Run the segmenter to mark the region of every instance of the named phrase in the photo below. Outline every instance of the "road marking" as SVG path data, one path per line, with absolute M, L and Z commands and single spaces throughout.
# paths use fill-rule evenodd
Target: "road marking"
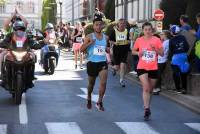
M 0 134 L 7 134 L 7 125 L 3 124 L 1 124 L 0 127 Z
M 200 132 L 200 123 L 184 123 L 184 124 L 193 129 L 199 132 Z
M 127 134 L 159 134 L 159 133 L 155 131 L 152 127 L 145 123 L 141 122 L 116 122 L 117 126 L 118 126 Z
M 79 88 L 83 91 L 81 92 L 84 92 L 84 95 L 80 94 L 76 96 L 78 96 L 82 98 L 87 100 L 87 93 L 88 95 L 87 91 L 88 93 L 87 88 Z M 98 102 L 99 96 L 99 95 L 92 94 L 92 101 L 96 103 Z
M 83 134 L 80 128 L 76 122 L 70 122 L 62 123 L 58 123 L 54 122 L 56 123 L 45 123 L 46 126 L 48 131 L 48 134 Z
M 28 122 L 27 110 L 26 101 L 26 97 L 24 92 L 22 95 L 22 100 L 20 105 L 19 106 L 19 116 L 20 124 L 27 124 Z

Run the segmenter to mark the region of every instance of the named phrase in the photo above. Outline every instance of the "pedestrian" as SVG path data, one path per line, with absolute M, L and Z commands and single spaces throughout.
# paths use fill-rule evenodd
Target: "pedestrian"
M 158 95 L 161 90 L 162 79 L 161 78 L 167 64 L 168 57 L 169 45 L 169 40 L 171 37 L 170 31 L 166 30 L 163 30 L 160 34 L 160 38 L 162 42 L 163 52 L 164 50 L 164 56 L 158 56 L 158 78 L 154 91 L 153 89 L 153 94 Z
M 139 28 L 138 28 L 136 20 L 132 19 L 128 21 L 130 22 L 129 23 L 131 27 L 129 31 L 131 43 L 130 46 L 131 51 L 133 47 L 136 40 L 139 36 L 140 32 L 139 34 Z M 133 69 L 136 73 L 137 69 L 137 66 L 139 58 L 137 55 L 132 55 L 133 67 Z
M 169 58 L 171 62 L 171 66 L 173 71 L 173 77 L 176 89 L 174 90 L 178 93 L 181 93 L 186 94 L 187 92 L 187 76 L 190 69 L 190 66 L 188 61 L 188 57 L 187 53 L 189 49 L 189 45 L 186 39 L 183 35 L 180 34 L 180 29 L 178 26 L 174 25 L 170 28 L 171 33 L 173 36 L 173 37 L 169 42 Z M 179 85 L 182 84 L 182 87 Z
M 150 106 L 151 96 L 153 95 L 151 95 L 156 83 L 156 81 L 158 78 L 158 65 L 157 63 L 158 59 L 158 55 L 159 55 L 163 56 L 164 52 L 163 51 L 161 40 L 153 35 L 153 27 L 151 23 L 147 22 L 145 22 L 142 26 L 142 31 L 143 29 L 144 36 L 141 37 L 137 39 L 132 50 L 132 53 L 139 56 L 139 61 L 137 67 L 137 73 L 142 85 L 143 90 L 143 94 L 144 112 L 144 119 L 147 120 L 148 120 L 151 114 Z
M 79 22 L 77 22 L 74 30 L 72 34 L 73 46 L 74 55 L 75 65 L 75 69 L 77 69 L 77 65 L 78 57 L 79 55 L 80 63 L 80 69 L 83 69 L 82 63 L 83 59 L 83 56 L 81 52 L 80 51 L 81 46 L 83 42 L 83 30 L 81 26 L 81 23 Z
M 116 75 L 116 71 L 120 70 L 120 85 L 123 87 L 125 87 L 124 77 L 125 77 L 128 53 L 130 49 L 129 32 L 127 28 L 126 30 L 126 23 L 125 19 L 121 18 L 123 19 L 119 19 L 117 26 L 112 32 L 110 36 L 110 42 L 113 46 L 113 54 L 114 60 L 113 75 Z
M 200 14 L 199 12 L 196 16 L 197 24 L 198 24 L 198 28 L 197 32 L 194 30 L 192 31 L 193 33 L 196 37 L 197 38 L 197 42 L 195 44 L 195 61 L 196 67 L 198 72 L 200 73 Z
M 98 75 L 100 80 L 99 89 L 99 98 L 97 103 L 96 106 L 100 112 L 105 110 L 103 104 L 103 99 L 106 89 L 107 78 L 108 72 L 108 66 L 106 60 L 106 50 L 108 53 L 109 49 L 108 38 L 105 34 L 102 33 L 102 27 L 103 23 L 102 18 L 98 17 L 100 18 L 95 18 L 93 21 L 93 26 L 94 32 L 86 36 L 83 44 L 81 48 L 81 52 L 82 52 L 86 51 L 88 54 L 87 58 L 88 62 L 87 65 L 88 83 L 89 81 L 88 88 L 87 107 L 89 109 L 93 108 L 92 107 L 92 94 L 95 83 L 97 77 Z
M 192 28 L 189 24 L 189 17 L 186 15 L 181 15 L 179 21 L 180 19 L 181 29 L 182 30 L 188 31 L 192 30 Z

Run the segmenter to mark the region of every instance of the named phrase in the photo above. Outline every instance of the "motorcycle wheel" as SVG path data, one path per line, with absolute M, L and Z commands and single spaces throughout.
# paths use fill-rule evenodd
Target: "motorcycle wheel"
M 54 60 L 52 58 L 50 61 L 50 70 L 49 74 L 52 75 L 54 74 L 55 69 Z
M 22 90 L 21 92 L 22 88 L 22 75 L 21 74 L 17 74 L 17 78 L 16 83 L 17 81 L 16 85 L 15 98 L 15 104 L 19 105 L 20 103 L 21 105 L 22 95 Z

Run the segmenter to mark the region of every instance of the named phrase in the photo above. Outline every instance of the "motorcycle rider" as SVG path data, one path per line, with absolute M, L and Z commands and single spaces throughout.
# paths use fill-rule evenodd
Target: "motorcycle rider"
M 42 43 L 41 43 L 43 46 L 41 50 L 41 56 L 40 63 L 45 63 L 43 61 L 45 53 L 46 53 L 46 47 L 48 43 L 49 45 L 49 40 L 51 39 L 55 40 L 53 39 L 57 39 L 58 35 L 58 33 L 57 35 L 54 29 L 54 27 L 52 23 L 47 23 L 45 27 L 44 35 L 44 39 Z M 51 34 L 49 34 L 49 31 L 51 31 Z M 60 51 L 58 50 L 59 51 L 58 54 L 59 56 Z
M 26 27 L 23 21 L 18 21 L 20 20 L 16 21 L 15 22 L 13 25 L 13 32 L 7 34 L 5 38 L 1 43 L 0 41 L 0 48 L 6 48 L 4 49 L 12 48 L 11 43 L 12 45 L 12 38 L 15 32 L 20 31 L 24 32 L 26 31 Z M 36 55 L 30 50 L 35 48 L 34 47 L 33 43 L 34 44 L 35 43 L 31 38 L 27 38 L 24 45 L 27 46 L 28 46 L 29 50 L 28 50 L 31 57 L 34 62 L 36 62 Z M 31 67 L 31 70 L 29 70 L 30 74 L 28 75 L 31 77 L 27 78 L 28 82 L 27 81 L 28 85 L 26 85 L 30 88 L 31 88 L 35 85 L 32 82 L 32 81 L 34 78 L 34 74 L 35 64 L 32 64 Z M 8 53 L 7 49 L 6 51 L 3 52 L 4 54 L 5 55 L 1 57 L 5 57 Z M 4 86 L 4 81 L 2 81 L 2 86 Z M 2 62 L 3 60 L 0 61 Z M 3 63 L 0 63 L 0 65 L 1 64 Z M 30 69 L 30 68 L 26 68 L 29 69 Z

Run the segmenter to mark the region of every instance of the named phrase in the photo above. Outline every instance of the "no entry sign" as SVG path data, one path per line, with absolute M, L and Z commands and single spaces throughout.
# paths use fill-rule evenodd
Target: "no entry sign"
M 154 19 L 158 21 L 162 21 L 164 18 L 164 14 L 163 10 L 159 9 L 157 9 L 154 13 Z

